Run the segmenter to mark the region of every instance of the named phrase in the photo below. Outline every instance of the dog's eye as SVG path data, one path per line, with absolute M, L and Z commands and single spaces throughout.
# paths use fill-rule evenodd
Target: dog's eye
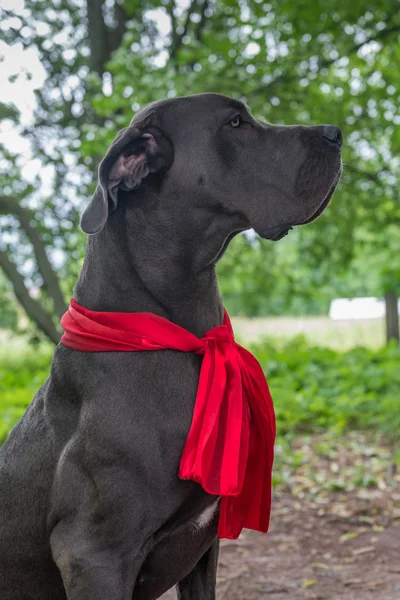
M 240 115 L 238 115 L 231 119 L 230 123 L 230 126 L 235 128 L 240 127 L 243 123 L 243 121 Z

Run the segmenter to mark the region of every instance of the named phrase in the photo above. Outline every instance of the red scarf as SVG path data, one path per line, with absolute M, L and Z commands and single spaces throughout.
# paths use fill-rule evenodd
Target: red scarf
M 92 311 L 82 307 L 74 299 L 60 322 L 65 331 L 61 341 L 65 346 L 82 352 L 173 350 L 204 355 L 191 427 L 181 457 L 179 478 L 196 481 L 209 493 L 221 497 L 218 538 L 236 539 L 244 528 L 267 532 L 270 520 L 273 454 L 275 435 L 275 420 L 272 400 L 262 369 L 255 357 L 234 341 L 231 323 L 226 311 L 223 324 L 212 329 L 200 338 L 166 319 L 151 313 L 125 313 Z

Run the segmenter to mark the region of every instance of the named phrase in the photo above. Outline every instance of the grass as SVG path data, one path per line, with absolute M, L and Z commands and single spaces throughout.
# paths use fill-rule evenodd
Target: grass
M 266 337 L 272 339 L 276 345 L 289 340 L 295 335 L 302 334 L 310 345 L 327 347 L 342 351 L 358 346 L 376 349 L 382 346 L 385 342 L 385 324 L 383 319 L 351 321 L 353 320 L 333 321 L 326 317 L 295 317 L 255 318 L 251 319 L 238 317 L 231 319 L 237 336 L 247 344 L 254 344 Z

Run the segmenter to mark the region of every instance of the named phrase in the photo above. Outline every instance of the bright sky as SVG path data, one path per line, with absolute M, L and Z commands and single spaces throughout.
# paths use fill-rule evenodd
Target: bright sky
M 0 40 L 0 78 L 1 100 L 4 104 L 13 103 L 21 113 L 21 124 L 26 124 L 30 121 L 35 104 L 34 91 L 42 86 L 46 76 L 45 72 L 34 49 L 24 50 L 21 43 L 17 43 L 12 46 L 8 46 Z M 15 125 L 10 122 L 1 122 L 0 127 L 0 142 L 4 143 L 11 151 L 24 152 L 29 151 L 29 144 L 15 130 Z M 8 78 L 18 75 L 13 83 Z M 32 79 L 28 79 L 28 72 L 32 75 Z

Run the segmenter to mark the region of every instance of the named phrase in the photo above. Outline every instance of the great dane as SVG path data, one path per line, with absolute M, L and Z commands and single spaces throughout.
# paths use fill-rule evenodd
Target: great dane
M 0 453 L 0 600 L 153 600 L 176 584 L 180 600 L 214 600 L 216 583 L 218 499 L 205 493 L 198 484 L 177 478 L 178 466 L 191 421 L 202 357 L 184 352 L 79 352 L 59 344 L 55 350 L 50 375 L 5 443 Z M 100 165 L 98 187 L 81 220 L 82 229 L 89 235 L 83 267 L 73 296 L 84 307 L 97 311 L 151 312 L 173 321 L 199 337 L 222 322 L 223 308 L 214 267 L 235 235 L 252 227 L 263 239 L 280 240 L 293 226 L 311 222 L 326 208 L 341 173 L 341 131 L 335 126 L 275 126 L 254 118 L 245 104 L 219 94 L 202 94 L 152 103 L 138 112 L 128 127 L 120 132 Z

